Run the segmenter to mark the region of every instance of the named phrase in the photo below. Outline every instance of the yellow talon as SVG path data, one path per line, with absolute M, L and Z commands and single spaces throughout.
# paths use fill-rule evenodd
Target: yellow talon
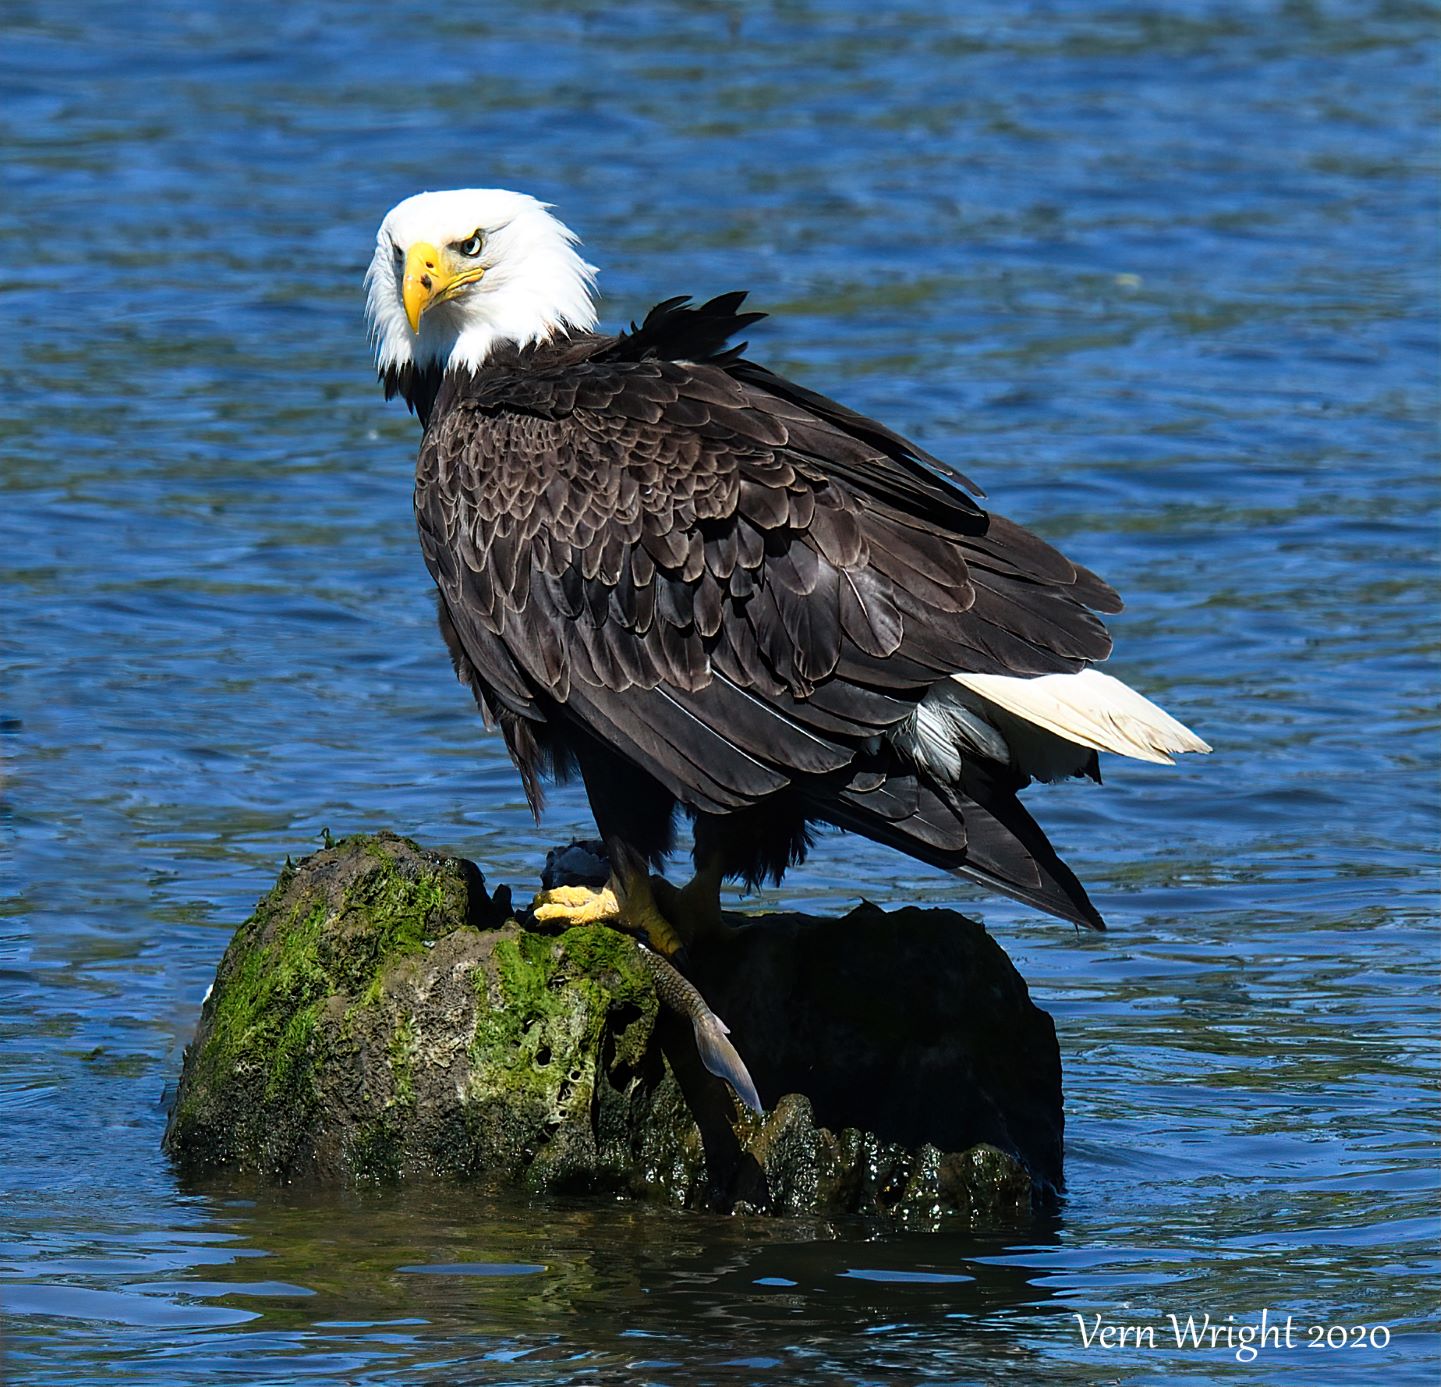
M 582 886 L 561 886 L 540 893 L 534 898 L 531 908 L 532 917 L 539 925 L 569 927 L 593 924 L 617 924 L 622 913 L 614 892 L 608 887 L 599 890 Z
M 561 886 L 539 893 L 532 902 L 531 917 L 538 926 L 561 929 L 594 924 L 609 925 L 638 935 L 664 956 L 673 957 L 682 950 L 683 942 L 673 926 L 657 905 L 649 876 L 637 873 L 628 877 L 618 892 L 613 884 L 602 889 L 580 886 Z

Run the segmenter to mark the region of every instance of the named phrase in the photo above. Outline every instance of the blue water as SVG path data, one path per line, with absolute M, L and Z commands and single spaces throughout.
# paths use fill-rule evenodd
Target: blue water
M 1437 1369 L 1437 47 L 1432 7 L 1358 0 L 881 7 L 850 3 L 417 6 L 75 3 L 2 5 L 0 556 L 6 896 L 0 920 L 0 1351 L 11 1383 L 453 1383 L 1434 1382 Z M 226 940 L 285 859 L 335 832 L 388 826 L 479 860 L 492 880 L 532 883 L 543 845 L 586 830 L 582 800 L 561 793 L 538 841 L 511 771 L 450 676 L 408 513 L 415 425 L 372 385 L 358 287 L 379 216 L 421 186 L 516 186 L 553 200 L 602 268 L 605 321 L 619 325 L 668 294 L 747 287 L 776 318 L 753 334 L 754 354 L 911 432 L 985 484 L 996 507 L 1058 539 L 1127 595 L 1114 665 L 1216 744 L 1174 771 L 1113 762 L 1105 785 L 1043 789 L 1030 800 L 1113 924 L 1087 938 L 862 843 L 836 839 L 756 908 L 947 900 L 983 915 L 1057 1022 L 1066 1074 L 1069 1193 L 1058 1218 L 980 1234 L 894 1235 L 857 1225 L 730 1220 L 461 1191 L 180 1189 L 159 1151 L 165 1093 Z M 1166 1315 L 1248 1323 L 1294 1315 L 1295 1348 L 1177 1348 Z M 1155 1329 L 1156 1347 L 1086 1348 L 1075 1317 Z M 1307 1348 L 1307 1325 L 1364 1327 L 1365 1348 Z

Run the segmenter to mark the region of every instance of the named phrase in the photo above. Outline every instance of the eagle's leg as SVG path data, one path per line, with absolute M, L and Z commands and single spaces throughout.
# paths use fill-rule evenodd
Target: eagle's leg
M 676 931 L 688 946 L 721 933 L 725 928 L 722 917 L 720 895 L 724 874 L 719 854 L 708 854 L 698 859 L 694 876 L 684 887 L 677 888 L 660 878 L 654 879 L 653 890 L 666 917 L 673 922 Z
M 613 868 L 610 885 L 606 888 L 619 902 L 619 918 L 615 923 L 639 935 L 658 953 L 667 958 L 674 958 L 683 954 L 685 941 L 668 915 L 657 902 L 656 893 L 657 886 L 673 895 L 679 894 L 659 877 L 653 878 L 644 866 L 617 860 L 612 856 Z
M 638 934 L 658 953 L 671 959 L 683 950 L 683 942 L 657 901 L 650 870 L 664 860 L 673 842 L 676 798 L 646 773 L 633 766 L 590 735 L 580 736 L 572 726 L 563 750 L 580 772 L 610 866 L 610 881 L 605 888 L 562 887 L 542 893 L 532 904 L 532 916 L 538 924 L 564 927 L 575 924 L 603 923 Z

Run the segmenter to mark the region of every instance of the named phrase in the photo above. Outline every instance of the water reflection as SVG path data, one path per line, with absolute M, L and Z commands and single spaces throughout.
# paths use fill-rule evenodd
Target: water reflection
M 418 1372 L 427 1345 L 453 1337 L 486 1347 L 449 1364 L 503 1361 L 550 1369 L 569 1361 L 615 1369 L 686 1364 L 687 1374 L 742 1366 L 788 1381 L 793 1373 L 843 1373 L 864 1339 L 878 1358 L 924 1353 L 983 1363 L 986 1341 L 957 1331 L 957 1322 L 1016 1322 L 1044 1314 L 1026 1269 L 1005 1265 L 1013 1230 L 908 1237 L 858 1220 L 738 1220 L 555 1201 L 525 1203 L 503 1194 L 448 1187 L 328 1194 L 262 1191 L 242 1201 L 217 1192 L 208 1197 L 218 1248 L 196 1248 L 194 1274 L 169 1283 L 170 1298 L 152 1297 L 143 1283 L 109 1295 L 126 1313 L 98 1317 L 192 1331 L 240 1324 L 254 1315 L 254 1298 L 265 1298 L 265 1338 L 276 1352 L 288 1339 L 296 1352 L 322 1335 L 331 1360 L 376 1342 L 378 1336 Z M 57 1288 L 31 1287 L 20 1312 L 64 1316 L 82 1311 Z M 245 1331 L 208 1336 L 205 1353 L 214 1363 L 253 1352 L 256 1336 Z M 1057 1246 L 1054 1230 L 1028 1222 L 1024 1232 L 1031 1249 Z M 265 1279 L 254 1277 L 256 1256 L 264 1258 Z M 137 1271 L 114 1261 L 111 1275 Z

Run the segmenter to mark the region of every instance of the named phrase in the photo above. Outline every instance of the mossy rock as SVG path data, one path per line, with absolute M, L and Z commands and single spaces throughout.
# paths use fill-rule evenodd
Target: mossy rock
M 600 925 L 543 935 L 511 917 L 508 890 L 489 895 L 476 867 L 384 834 L 346 839 L 288 868 L 229 945 L 187 1054 L 164 1143 L 179 1168 L 190 1177 L 223 1170 L 273 1181 L 489 1176 L 532 1190 L 624 1194 L 693 1207 L 778 1213 L 865 1212 L 917 1224 L 1021 1212 L 1052 1200 L 1061 1180 L 1060 1063 L 1053 1029 L 1000 949 L 976 923 L 949 911 L 856 911 L 842 921 L 783 915 L 746 923 L 691 959 L 691 978 L 727 1023 L 769 1109 L 763 1119 L 744 1113 L 724 1084 L 701 1068 L 688 1023 L 661 1006 L 647 965 L 630 938 Z

